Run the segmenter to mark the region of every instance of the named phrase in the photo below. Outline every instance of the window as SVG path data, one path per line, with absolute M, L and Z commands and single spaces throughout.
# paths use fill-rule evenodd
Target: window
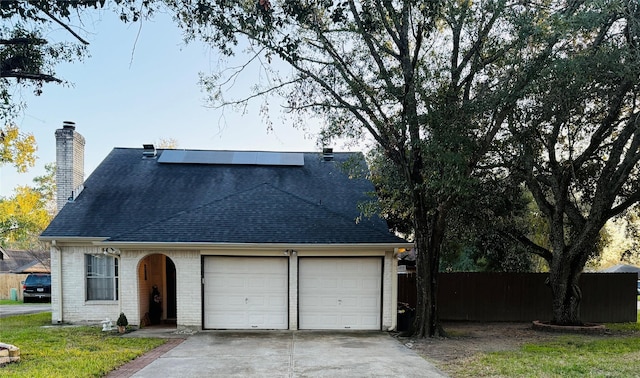
M 86 267 L 86 300 L 118 300 L 118 259 L 111 256 L 95 255 L 85 255 Z

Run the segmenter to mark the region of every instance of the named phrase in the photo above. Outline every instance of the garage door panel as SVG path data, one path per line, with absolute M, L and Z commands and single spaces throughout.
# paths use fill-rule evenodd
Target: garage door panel
M 215 329 L 288 329 L 288 264 L 286 258 L 235 257 L 210 256 L 204 258 L 204 328 Z
M 247 296 L 245 302 L 247 306 L 251 309 L 263 309 L 268 306 L 265 306 L 265 299 L 266 298 L 258 296 L 252 295 L 251 296 Z
M 208 297 L 211 302 L 216 303 L 225 303 L 227 304 L 227 308 L 243 308 L 244 306 L 244 299 L 239 297 L 234 296 L 222 295 L 215 295 L 217 296 L 212 296 Z
M 382 262 L 381 258 L 308 258 L 304 257 L 299 259 L 299 321 L 300 329 L 365 329 L 376 330 L 380 329 L 381 319 Z
M 379 299 L 376 299 L 368 297 L 364 297 L 362 298 L 358 298 L 358 306 L 363 308 L 370 309 L 374 309 L 374 308 L 378 309 L 380 305 L 380 303 Z
M 359 298 L 355 297 L 342 297 L 342 298 L 339 303 L 340 306 L 345 307 L 349 307 L 356 308 L 361 306 L 361 304 Z
M 368 324 L 374 326 L 379 326 L 379 318 L 375 316 L 371 316 L 363 315 L 361 317 L 361 323 L 366 324 Z
M 361 286 L 359 286 L 359 281 L 358 281 L 354 279 L 343 279 L 342 282 L 342 288 L 346 290 L 352 290 L 357 289 Z
M 282 297 L 269 297 L 269 305 L 272 306 L 286 306 L 288 302 L 288 298 Z
M 245 283 L 243 279 L 234 276 L 224 275 L 220 277 L 219 278 L 219 279 L 214 280 L 213 284 L 220 287 L 231 288 L 241 288 L 245 286 Z
M 363 289 L 367 290 L 369 288 L 373 288 L 379 283 L 379 279 L 373 278 L 366 278 L 361 281 L 363 288 Z

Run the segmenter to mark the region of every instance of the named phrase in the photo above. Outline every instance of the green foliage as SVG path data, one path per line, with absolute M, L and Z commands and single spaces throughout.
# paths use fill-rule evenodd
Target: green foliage
M 39 192 L 29 187 L 17 187 L 12 197 L 5 199 L 0 199 L 0 239 L 3 243 L 10 242 L 14 242 L 28 238 L 31 235 L 38 235 L 49 223 L 51 219 L 51 215 L 46 211 L 44 200 Z
M 6 247 L 29 250 L 37 250 L 41 248 L 37 239 L 39 235 L 48 225 L 55 214 L 55 164 L 49 164 L 45 167 L 47 174 L 34 178 L 35 188 L 23 186 L 14 189 L 14 194 L 7 198 L 0 198 L 0 244 Z
M 33 179 L 34 185 L 34 190 L 40 194 L 44 201 L 44 206 L 51 217 L 55 216 L 57 209 L 56 200 L 57 196 L 56 185 L 56 170 L 57 168 L 55 163 L 48 163 L 44 165 L 45 171 L 45 175 L 38 176 Z
M 20 88 L 31 88 L 36 95 L 42 94 L 44 83 L 64 83 L 62 79 L 57 78 L 55 72 L 55 66 L 61 62 L 70 62 L 83 59 L 87 55 L 87 51 L 84 45 L 65 42 L 50 44 L 44 38 L 48 31 L 42 29 L 26 30 L 27 25 L 32 25 L 31 20 L 21 20 L 27 24 L 18 23 L 11 26 L 3 25 L 0 29 L 0 39 L 8 42 L 0 43 L 0 114 L 5 120 L 14 117 L 18 111 L 24 108 L 25 104 L 14 100 L 14 93 L 18 92 Z M 28 2 L 19 2 L 28 7 Z M 39 24 L 37 28 L 43 28 Z
M 41 95 L 45 83 L 65 84 L 65 81 L 57 76 L 55 70 L 57 65 L 63 62 L 72 62 L 81 60 L 88 56 L 87 42 L 69 25 L 81 19 L 84 13 L 105 7 L 106 0 L 78 0 L 76 1 L 0 1 L 0 17 L 2 21 L 0 28 L 0 117 L 6 120 L 15 117 L 17 113 L 26 106 L 20 99 L 19 92 L 22 88 L 31 88 L 36 95 Z M 150 12 L 150 2 L 146 1 L 141 2 L 133 0 L 116 0 L 109 5 L 120 14 L 124 21 L 138 21 L 142 7 Z M 62 41 L 53 41 L 61 36 Z
M 361 139 L 366 133 L 373 139 L 380 154 L 386 161 L 384 169 L 374 175 L 385 175 L 386 187 L 378 185 L 380 197 L 392 204 L 383 208 L 383 214 L 397 230 L 413 234 L 418 248 L 418 273 L 424 275 L 437 271 L 440 253 L 447 233 L 450 214 L 469 204 L 484 178 L 484 167 L 497 167 L 504 152 L 499 148 L 506 133 L 506 124 L 529 85 L 549 57 L 548 49 L 528 49 L 527 45 L 545 46 L 545 23 L 562 22 L 561 18 L 548 20 L 537 13 L 552 10 L 547 4 L 510 2 L 506 0 L 464 1 L 418 1 L 310 2 L 302 0 L 246 1 L 202 1 L 195 2 L 167 1 L 188 38 L 199 38 L 229 55 L 239 52 L 238 43 L 247 48 L 249 62 L 264 62 L 260 68 L 269 75 L 268 80 L 255 86 L 253 93 L 240 100 L 225 100 L 226 88 L 247 65 L 237 70 L 219 72 L 202 80 L 216 105 L 242 104 L 256 96 L 276 93 L 286 96 L 288 108 L 299 116 L 299 124 L 304 125 L 310 113 L 325 119 L 320 137 L 326 146 L 334 138 Z M 431 303 L 435 291 L 426 286 L 418 288 L 424 300 L 417 312 L 418 323 L 435 316 Z M 275 72 L 269 65 L 275 57 L 291 67 L 290 76 Z M 427 320 L 430 330 L 416 329 L 420 335 L 436 333 L 435 323 Z M 420 284 L 429 286 L 435 279 L 424 277 Z
M 542 65 L 536 78 L 532 81 L 509 124 L 509 131 L 513 137 L 511 169 L 514 175 L 519 175 L 531 193 L 549 234 L 546 240 L 538 240 L 536 252 L 547 260 L 551 274 L 550 284 L 554 297 L 554 321 L 566 324 L 578 321 L 579 293 L 576 289 L 578 275 L 588 261 L 597 259 L 607 242 L 607 235 L 600 231 L 608 220 L 621 215 L 640 200 L 640 182 L 636 179 L 640 165 L 640 140 L 638 92 L 640 88 L 640 5 L 637 1 L 617 0 L 605 2 L 596 1 L 568 2 L 550 17 L 546 17 L 537 37 L 554 47 L 548 52 L 551 58 Z M 546 47 L 532 45 L 527 48 L 532 52 Z
M 501 179 L 493 175 L 487 175 L 477 181 L 468 195 L 458 197 L 458 204 L 450 212 L 446 237 L 442 247 L 440 271 L 503 271 L 516 272 L 539 271 L 543 269 L 538 258 L 529 253 L 525 247 L 511 236 L 513 232 L 528 234 L 536 232 L 531 222 L 529 208 L 533 201 L 518 183 L 511 182 L 506 178 Z M 383 156 L 372 151 L 369 155 L 372 178 L 380 198 L 375 210 L 386 218 L 394 230 L 411 238 L 413 234 L 413 226 L 411 222 L 411 208 L 410 191 L 404 186 L 403 180 L 397 180 L 392 174 L 393 168 Z
M 21 356 L 20 363 L 6 365 L 2 369 L 2 375 L 9 377 L 91 377 L 102 376 L 131 360 L 162 344 L 167 340 L 157 339 L 131 338 L 116 337 L 104 332 L 98 327 L 65 327 L 61 326 L 51 327 L 51 312 L 32 315 L 15 316 L 0 319 L 0 340 L 5 343 L 13 344 L 20 348 Z
M 37 147 L 34 136 L 30 133 L 22 133 L 17 126 L 12 125 L 8 125 L 3 128 L 0 127 L 0 166 L 6 164 L 10 164 L 14 166 L 18 172 L 26 172 L 29 168 L 34 166 L 36 157 L 35 154 Z
M 124 313 L 121 312 L 116 322 L 117 326 L 121 326 L 125 327 L 128 325 L 128 321 Z
M 579 236 L 582 250 L 595 251 L 598 221 L 586 228 L 578 220 L 558 231 L 559 220 L 593 210 L 592 206 L 571 206 L 571 210 L 550 220 L 551 214 L 561 214 L 565 206 L 552 210 L 545 202 L 558 193 L 586 202 L 600 198 L 593 185 L 613 182 L 593 175 L 617 157 L 609 144 L 618 135 L 630 136 L 638 116 L 634 103 L 639 69 L 632 47 L 638 45 L 637 7 L 633 1 L 558 1 L 528 2 L 501 0 L 467 1 L 382 1 L 310 2 L 303 0 L 166 2 L 189 39 L 200 38 L 226 55 L 247 52 L 247 64 L 202 78 L 215 106 L 244 105 L 251 98 L 272 93 L 286 96 L 288 108 L 299 116 L 299 125 L 305 125 L 311 113 L 325 120 L 320 137 L 326 146 L 334 138 L 360 139 L 368 134 L 385 163 L 372 177 L 383 177 L 378 196 L 389 203 L 380 209 L 397 230 L 413 235 L 417 243 L 419 275 L 428 275 L 437 270 L 441 250 L 447 240 L 485 252 L 511 250 L 491 235 L 479 246 L 458 241 L 469 234 L 463 217 L 469 212 L 479 219 L 484 212 L 497 222 L 504 218 L 500 231 L 524 243 L 524 247 L 551 262 L 551 250 L 561 250 L 557 240 Z M 523 214 L 500 214 L 500 210 L 522 208 L 506 203 L 518 197 L 497 189 L 494 197 L 486 190 L 508 180 L 514 194 L 523 190 L 515 184 L 525 180 L 544 220 L 538 224 L 540 232 L 548 226 L 549 236 L 530 230 Z M 252 93 L 239 100 L 225 99 L 228 85 L 254 61 L 269 78 L 255 85 Z M 607 106 L 623 98 L 625 114 L 613 114 L 620 123 L 628 125 L 627 130 L 597 129 L 608 117 Z M 431 276 L 418 281 L 423 307 L 417 309 L 418 326 L 432 309 Z M 584 148 L 592 153 L 581 162 L 553 159 L 560 153 L 571 157 Z M 637 200 L 636 182 L 621 180 L 618 193 L 628 190 L 630 200 Z M 617 146 L 635 152 L 640 141 L 636 136 Z M 272 61 L 285 61 L 292 70 L 282 73 L 270 66 Z M 595 131 L 605 143 L 590 143 L 587 136 Z M 538 245 L 526 236 L 549 242 L 549 247 Z M 564 179 L 557 185 L 547 185 L 560 173 Z M 579 259 L 566 262 L 578 267 L 585 263 Z M 634 162 L 625 171 L 638 173 Z M 507 223 L 517 218 L 516 228 Z M 427 321 L 432 335 L 434 322 Z M 499 194 L 507 199 L 495 202 Z M 532 177 L 540 178 L 537 188 Z M 615 198 L 604 203 L 618 203 Z

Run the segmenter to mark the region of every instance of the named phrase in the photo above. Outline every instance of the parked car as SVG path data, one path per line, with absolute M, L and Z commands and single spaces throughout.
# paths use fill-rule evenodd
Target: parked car
M 637 282 L 637 294 L 640 295 L 640 280 L 638 281 Z
M 38 300 L 49 302 L 51 301 L 51 278 L 50 274 L 39 274 L 29 274 L 23 284 L 23 302 L 26 303 Z

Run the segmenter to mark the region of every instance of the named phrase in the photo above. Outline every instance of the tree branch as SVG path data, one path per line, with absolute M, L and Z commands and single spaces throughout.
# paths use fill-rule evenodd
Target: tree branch
M 528 250 L 530 252 L 539 256 L 543 258 L 551 265 L 551 261 L 553 260 L 553 254 L 547 249 L 542 247 L 535 243 L 525 236 L 518 232 L 501 231 L 500 233 L 517 241 L 524 245 Z
M 3 45 L 25 45 L 32 44 L 39 45 L 46 44 L 47 40 L 39 38 L 35 38 L 17 37 L 19 38 L 4 39 L 0 39 L 0 44 Z
M 61 26 L 65 29 L 82 43 L 82 44 L 89 45 L 89 42 L 85 40 L 81 37 L 75 32 L 66 24 L 64 23 L 47 10 L 38 4 L 36 3 L 32 3 L 35 7 L 44 13 L 55 22 Z
M 34 80 L 38 81 L 63 83 L 63 81 L 51 75 L 38 73 L 34 73 L 14 71 L 0 71 L 0 77 L 4 77 L 11 78 Z

